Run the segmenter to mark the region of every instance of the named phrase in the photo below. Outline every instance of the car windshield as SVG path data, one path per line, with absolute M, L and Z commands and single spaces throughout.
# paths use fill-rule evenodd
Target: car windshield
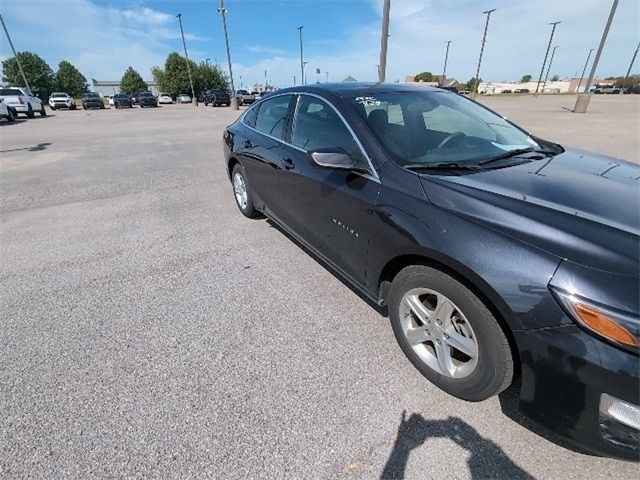
M 67 94 L 63 93 L 53 93 L 51 96 L 54 98 L 66 98 L 67 96 Z
M 390 157 L 402 166 L 415 166 L 448 163 L 466 163 L 471 164 L 517 151 L 541 149 L 539 145 L 527 134 L 497 115 L 477 104 L 457 94 L 445 91 L 435 91 L 415 92 L 402 92 L 365 93 L 352 98 L 351 102 Z
M 88 93 L 83 97 L 88 98 L 94 98 L 98 97 L 99 99 L 99 95 L 95 93 Z
M 128 97 L 124 94 L 117 94 L 112 97 L 115 99 L 125 99 Z

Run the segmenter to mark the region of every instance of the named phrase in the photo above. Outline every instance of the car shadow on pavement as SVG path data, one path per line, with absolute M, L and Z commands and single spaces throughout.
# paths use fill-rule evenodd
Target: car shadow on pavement
M 407 418 L 406 411 L 403 411 L 395 443 L 384 468 L 380 476 L 380 480 L 403 479 L 411 451 L 421 447 L 430 438 L 448 438 L 470 453 L 467 462 L 470 478 L 477 480 L 490 478 L 496 480 L 536 480 L 533 476 L 514 463 L 498 445 L 490 440 L 481 436 L 475 429 L 458 417 L 449 417 L 443 420 L 427 420 L 419 414 L 413 413 Z
M 0 150 L 0 153 L 6 153 L 20 151 L 27 151 L 32 152 L 45 150 L 48 146 L 52 144 L 52 143 L 47 142 L 45 143 L 41 143 L 34 146 L 18 148 L 14 149 Z

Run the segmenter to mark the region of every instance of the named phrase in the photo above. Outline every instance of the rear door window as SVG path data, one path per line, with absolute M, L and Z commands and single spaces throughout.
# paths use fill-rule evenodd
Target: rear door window
M 283 141 L 285 137 L 289 106 L 292 95 L 281 95 L 259 103 L 259 107 L 253 128 L 265 134 Z

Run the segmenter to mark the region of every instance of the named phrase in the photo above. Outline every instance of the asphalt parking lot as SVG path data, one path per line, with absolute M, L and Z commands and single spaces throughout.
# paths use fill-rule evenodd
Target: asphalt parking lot
M 173 105 L 154 109 L 55 112 L 48 117 L 0 125 L 0 276 L 0 310 L 3 328 L 0 338 L 0 478 L 164 478 L 168 479 L 245 478 L 574 479 L 636 478 L 640 472 L 638 465 L 574 452 L 548 441 L 505 415 L 498 398 L 477 404 L 462 402 L 436 389 L 414 370 L 397 346 L 388 321 L 266 220 L 248 221 L 236 210 L 221 151 L 222 128 L 238 115 L 230 109 Z M 525 100 L 486 98 L 487 103 L 537 134 L 638 162 L 638 96 L 593 98 L 593 115 L 573 116 L 554 102 L 570 97 L 541 98 L 527 117 Z M 572 127 L 556 128 L 545 114 L 547 110 Z

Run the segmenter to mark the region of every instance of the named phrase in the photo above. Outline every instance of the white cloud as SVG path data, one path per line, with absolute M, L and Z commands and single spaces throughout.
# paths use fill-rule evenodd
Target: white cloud
M 151 79 L 151 68 L 164 62 L 167 54 L 177 48 L 174 41 L 181 38 L 177 19 L 172 15 L 146 7 L 137 10 L 116 8 L 98 5 L 89 0 L 49 0 L 38 4 L 36 16 L 33 7 L 26 2 L 4 2 L 3 15 L 12 29 L 13 38 L 19 50 L 42 51 L 42 42 L 47 42 L 47 54 L 45 58 L 55 71 L 59 60 L 66 59 L 75 64 L 86 77 L 107 80 L 119 79 L 128 66 L 135 68 L 146 79 Z M 189 41 L 201 41 L 207 39 L 185 31 L 185 38 Z M 68 21 L 71 14 L 73 21 Z
M 249 45 L 243 48 L 254 53 L 263 53 L 271 55 L 282 55 L 286 53 L 286 51 L 282 49 L 267 46 L 259 45 Z
M 524 74 L 539 75 L 551 29 L 549 22 L 561 19 L 553 43 L 559 46 L 550 75 L 572 76 L 581 71 L 589 49 L 597 47 L 611 4 L 611 0 L 590 0 L 570 1 L 542 0 L 500 2 L 479 1 L 465 3 L 440 0 L 392 0 L 387 81 L 404 80 L 405 76 L 428 70 L 435 74 L 442 73 L 446 41 L 452 40 L 446 75 L 465 81 L 475 75 L 485 19 L 483 10 L 498 7 L 491 16 L 480 76 L 490 80 L 517 80 Z M 339 81 L 350 74 L 359 80 L 376 81 L 379 54 L 382 0 L 369 0 L 369 5 L 377 15 L 376 20 L 346 32 L 335 32 L 329 44 L 323 39 L 305 38 L 305 46 L 314 46 L 305 56 L 308 72 L 322 69 L 321 81 L 325 79 L 325 70 L 330 72 L 330 80 Z M 620 3 L 597 72 L 603 76 L 624 74 L 635 49 L 640 13 L 637 2 L 627 0 Z M 295 74 L 299 83 L 300 73 L 299 57 L 294 50 L 289 55 L 275 54 L 252 64 L 234 65 L 234 70 L 243 74 L 243 78 L 262 82 L 265 67 L 273 82 L 282 85 L 290 85 Z M 308 80 L 315 83 L 316 73 L 308 73 Z

